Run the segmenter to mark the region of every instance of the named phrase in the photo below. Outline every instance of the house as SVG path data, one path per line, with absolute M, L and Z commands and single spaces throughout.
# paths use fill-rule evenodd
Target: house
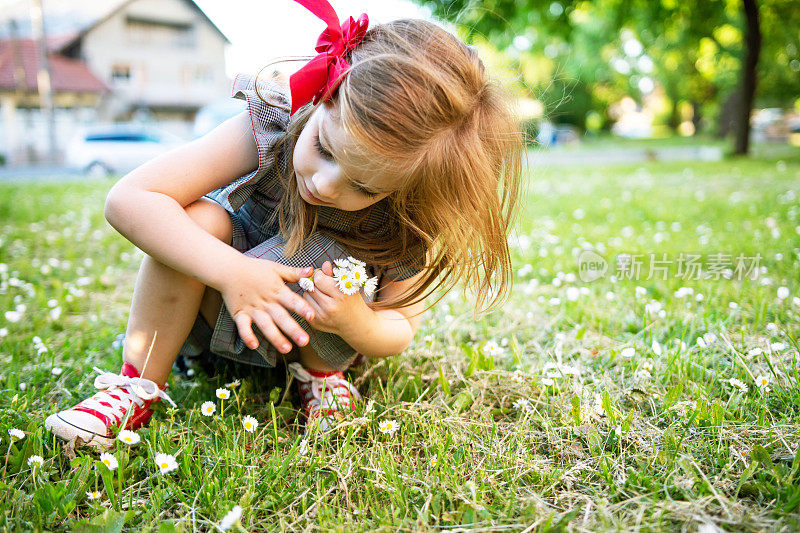
M 39 109 L 40 101 L 37 78 L 39 67 L 38 43 L 31 38 L 0 40 L 0 134 L 0 154 L 9 163 L 20 163 L 39 159 L 46 147 L 45 121 Z M 95 115 L 92 111 L 109 91 L 108 87 L 81 61 L 50 53 L 48 59 L 50 66 L 50 82 L 54 102 L 57 137 L 66 138 L 77 122 L 92 120 Z
M 62 146 L 76 126 L 96 122 L 136 120 L 158 120 L 162 126 L 180 135 L 188 136 L 192 119 L 201 106 L 229 94 L 231 80 L 225 74 L 225 47 L 231 42 L 192 0 L 127 0 L 109 4 L 109 11 L 72 34 L 49 38 L 48 44 L 57 129 L 57 143 Z M 36 80 L 39 64 L 34 41 L 28 38 L 6 37 L 0 44 L 0 97 L 2 103 L 0 151 L 13 162 L 33 160 L 46 149 L 45 123 L 39 105 Z M 46 17 L 46 29 L 51 23 Z

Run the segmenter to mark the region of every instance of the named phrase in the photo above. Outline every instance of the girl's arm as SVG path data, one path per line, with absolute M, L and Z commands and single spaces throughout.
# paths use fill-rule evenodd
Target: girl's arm
M 366 314 L 366 322 L 362 324 L 355 324 L 351 331 L 345 332 L 341 335 L 344 340 L 358 352 L 368 357 L 385 357 L 400 354 L 406 349 L 413 339 L 422 320 L 422 312 L 425 308 L 424 302 L 419 302 L 410 306 L 393 309 L 373 310 L 366 308 L 371 312 Z M 383 300 L 395 297 L 405 291 L 422 276 L 423 271 L 410 278 L 395 282 L 386 282 L 386 276 L 382 276 L 380 291 L 375 292 Z
M 333 277 L 332 266 L 327 260 L 320 271 L 314 274 L 314 283 L 318 290 L 304 293 L 303 297 L 315 310 L 315 319 L 309 322 L 312 327 L 319 330 L 337 334 L 358 352 L 368 357 L 384 357 L 399 354 L 407 348 L 414 336 L 422 319 L 421 313 L 425 307 L 423 301 L 402 308 L 379 310 L 375 311 L 368 307 L 360 294 L 344 295 L 337 287 Z M 391 298 L 403 292 L 422 276 L 421 272 L 411 278 L 402 281 L 388 282 L 386 276 L 382 276 L 380 289 L 376 294 L 379 300 Z
M 105 206 L 105 215 L 109 223 L 130 241 L 159 262 L 196 279 L 220 292 L 237 325 L 240 335 L 250 348 L 258 345 L 252 329 L 253 322 L 279 350 L 288 343 L 276 325 L 302 345 L 307 341 L 303 331 L 285 309 L 290 309 L 303 316 L 313 315 L 313 310 L 297 295 L 286 286 L 284 281 L 296 282 L 306 271 L 263 260 L 249 258 L 205 231 L 189 217 L 184 208 L 204 195 L 258 168 L 258 154 L 248 113 L 244 112 L 228 120 L 206 135 L 147 162 L 122 178 L 109 192 Z

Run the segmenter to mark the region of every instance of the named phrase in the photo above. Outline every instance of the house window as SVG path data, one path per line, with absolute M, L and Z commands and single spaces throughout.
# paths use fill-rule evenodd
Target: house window
M 211 67 L 203 66 L 197 66 L 194 72 L 194 82 L 202 84 L 211 84 L 214 79 L 214 73 Z
M 188 28 L 182 29 L 176 29 L 173 34 L 173 41 L 176 46 L 183 48 L 196 48 L 196 34 L 194 25 Z
M 113 82 L 118 83 L 126 83 L 130 82 L 131 78 L 131 70 L 130 65 L 120 64 L 113 64 L 111 72 L 111 78 Z
M 157 47 L 173 45 L 182 48 L 196 48 L 196 26 L 190 22 L 173 21 L 133 15 L 128 15 L 125 20 L 126 32 L 130 43 Z

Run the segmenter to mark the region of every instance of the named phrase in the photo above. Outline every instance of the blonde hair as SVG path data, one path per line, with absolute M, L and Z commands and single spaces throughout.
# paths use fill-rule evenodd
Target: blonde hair
M 420 19 L 403 19 L 371 27 L 361 42 L 344 56 L 351 66 L 334 95 L 344 131 L 353 138 L 372 171 L 390 174 L 399 188 L 378 203 L 386 201 L 397 224 L 390 234 L 349 236 L 317 226 L 318 207 L 305 202 L 300 195 L 294 174 L 291 156 L 298 138 L 316 107 L 308 103 L 294 114 L 282 142 L 289 142 L 289 168 L 282 180 L 287 190 L 275 212 L 287 242 L 284 253 L 291 257 L 314 230 L 331 235 L 356 257 L 382 270 L 399 262 L 423 270 L 423 275 L 415 284 L 393 301 L 379 300 L 370 305 L 374 309 L 399 308 L 422 300 L 438 289 L 448 292 L 460 280 L 477 295 L 475 314 L 494 309 L 505 301 L 511 288 L 513 271 L 506 235 L 517 214 L 523 167 L 524 135 L 514 113 L 509 96 L 497 81 L 487 76 L 484 65 L 474 50 L 435 24 Z M 364 219 L 377 203 L 363 210 Z M 491 298 L 491 306 L 478 310 Z

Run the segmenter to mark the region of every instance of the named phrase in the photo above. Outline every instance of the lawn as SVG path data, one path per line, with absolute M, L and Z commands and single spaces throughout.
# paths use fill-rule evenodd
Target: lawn
M 136 445 L 117 443 L 111 451 L 119 466 L 111 471 L 93 450 L 67 448 L 43 428 L 44 417 L 93 393 L 94 366 L 115 371 L 121 363 L 117 337 L 123 330 L 140 253 L 106 224 L 101 209 L 110 181 L 0 185 L 0 443 L 3 456 L 0 501 L 2 529 L 159 530 L 213 530 L 236 504 L 244 510 L 236 528 L 281 530 L 400 531 L 466 528 L 485 531 L 610 530 L 795 530 L 800 528 L 800 360 L 798 344 L 800 305 L 800 152 L 785 157 L 703 163 L 652 163 L 616 167 L 534 169 L 518 229 L 510 240 L 515 264 L 514 290 L 502 310 L 474 319 L 471 299 L 453 291 L 428 313 L 414 342 L 402 356 L 372 361 L 349 375 L 369 402 L 331 433 L 304 438 L 294 384 L 285 392 L 286 370 L 254 372 L 237 365 L 194 363 L 188 373 L 172 373 L 168 391 L 179 407 L 161 409 Z M 162 475 L 153 459 L 158 452 L 175 455 L 178 468 Z M 244 431 L 241 418 L 250 415 L 259 422 L 255 432 Z M 200 404 L 215 401 L 215 416 L 201 416 Z M 386 420 L 398 422 L 396 433 L 380 431 Z M 216 388 L 229 387 L 231 399 L 216 399 Z M 36 454 L 44 460 L 39 467 L 28 459 Z

